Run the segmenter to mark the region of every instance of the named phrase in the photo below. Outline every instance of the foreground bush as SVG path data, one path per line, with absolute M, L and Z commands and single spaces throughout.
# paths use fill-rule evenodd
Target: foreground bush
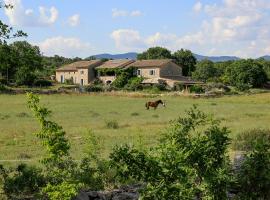
M 41 187 L 45 186 L 45 179 L 41 172 L 41 170 L 37 168 L 32 166 L 28 166 L 24 164 L 20 164 L 16 169 L 11 168 L 7 170 L 2 166 L 0 166 L 0 177 L 2 177 L 3 190 L 6 195 L 9 199 L 23 199 L 37 197 L 40 189 Z
M 81 162 L 76 162 L 70 155 L 70 144 L 62 127 L 56 123 L 47 119 L 51 113 L 48 109 L 39 105 L 40 100 L 38 96 L 32 94 L 28 94 L 28 106 L 33 111 L 34 115 L 41 125 L 41 129 L 36 135 L 41 141 L 43 146 L 45 147 L 46 153 L 41 161 L 42 168 L 35 168 L 25 165 L 20 165 L 16 170 L 0 168 L 0 182 L 5 195 L 10 199 L 24 199 L 30 197 L 40 196 L 45 199 L 56 200 L 68 200 L 73 198 L 81 188 L 96 190 L 104 189 L 105 181 L 109 182 L 113 182 L 111 177 L 108 163 L 100 158 L 100 153 L 97 146 L 97 139 L 93 136 L 90 140 L 86 139 L 87 150 L 84 154 Z M 89 132 L 89 137 L 92 135 Z
M 244 160 L 242 164 L 239 172 L 237 175 L 237 187 L 238 185 L 237 191 L 238 191 L 237 195 L 237 199 L 262 200 L 270 200 L 270 141 L 265 139 L 262 137 L 258 138 L 251 143 L 250 151 L 246 152 Z
M 117 173 L 119 177 L 124 179 L 131 178 L 137 181 L 145 182 L 146 186 L 142 194 L 142 199 L 158 199 L 162 200 L 167 199 L 173 200 L 182 199 L 227 199 L 227 192 L 230 181 L 229 166 L 228 158 L 226 154 L 229 141 L 227 128 L 219 126 L 219 122 L 199 111 L 194 107 L 187 112 L 187 117 L 180 118 L 174 122 L 157 147 L 148 151 L 139 150 L 133 147 L 127 146 L 116 147 L 111 155 L 112 165 L 117 169 Z

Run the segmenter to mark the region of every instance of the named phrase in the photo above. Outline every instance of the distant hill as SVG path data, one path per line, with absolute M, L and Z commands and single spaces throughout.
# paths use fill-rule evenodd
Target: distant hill
M 268 55 L 264 55 L 266 56 L 259 57 L 264 59 L 266 59 L 264 60 L 270 61 L 270 56 Z
M 130 53 L 118 54 L 106 54 L 108 53 L 95 55 L 93 56 L 96 57 L 98 59 L 106 58 L 107 59 L 134 59 L 134 61 L 137 57 L 137 53 L 133 52 L 128 52 Z
M 109 59 L 132 59 L 136 60 L 137 56 L 138 53 L 134 52 L 128 52 L 130 53 L 118 54 L 103 54 L 93 55 L 98 59 L 104 58 Z M 197 54 L 193 54 L 197 59 L 199 61 L 206 59 L 207 59 L 214 62 L 220 62 L 234 60 L 232 61 L 238 60 L 242 59 L 241 58 L 234 56 L 205 56 Z M 270 61 L 270 56 L 268 55 L 264 55 L 266 56 L 259 57 Z
M 199 61 L 206 59 L 211 60 L 213 62 L 220 62 L 233 60 L 233 61 L 237 60 L 241 59 L 240 58 L 233 56 L 204 56 L 196 54 L 193 54 L 197 59 Z

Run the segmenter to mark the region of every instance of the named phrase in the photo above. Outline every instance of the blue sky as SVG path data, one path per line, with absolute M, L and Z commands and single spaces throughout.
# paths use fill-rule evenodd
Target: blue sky
M 183 48 L 189 49 L 196 53 L 206 55 L 233 55 L 243 57 L 255 57 L 270 54 L 270 0 L 171 0 L 167 1 L 161 0 L 37 0 L 3 0 L 14 5 L 13 10 L 2 10 L 0 18 L 18 29 L 22 29 L 30 35 L 25 39 L 31 43 L 39 46 L 44 55 L 52 55 L 56 54 L 69 57 L 84 57 L 95 54 L 105 53 L 141 52 L 152 46 L 162 46 L 174 51 Z

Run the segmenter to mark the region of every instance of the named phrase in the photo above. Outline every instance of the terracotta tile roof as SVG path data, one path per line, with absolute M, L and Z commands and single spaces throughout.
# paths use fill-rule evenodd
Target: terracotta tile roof
M 100 60 L 93 60 L 89 61 L 79 61 L 69 64 L 63 66 L 57 69 L 56 71 L 77 71 L 77 69 L 87 68 L 91 66 L 95 66 L 102 63 L 102 61 Z
M 97 67 L 97 69 L 108 68 L 123 68 L 130 64 L 134 62 L 134 60 L 126 59 L 119 59 L 115 60 L 110 60 Z
M 162 67 L 171 62 L 173 61 L 170 59 L 157 59 L 153 60 L 137 60 L 136 62 L 132 63 L 126 67 L 141 67 L 139 68 L 146 67 Z

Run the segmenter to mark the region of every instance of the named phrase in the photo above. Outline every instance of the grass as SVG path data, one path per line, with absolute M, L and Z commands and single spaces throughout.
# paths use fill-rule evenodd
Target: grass
M 98 135 L 102 148 L 102 153 L 104 157 L 108 156 L 114 146 L 126 143 L 141 143 L 145 146 L 151 146 L 156 144 L 162 133 L 169 124 L 171 120 L 184 116 L 184 112 L 194 104 L 197 104 L 201 110 L 212 114 L 217 118 L 221 120 L 223 125 L 228 127 L 231 131 L 230 136 L 233 138 L 238 134 L 250 129 L 260 128 L 261 129 L 270 129 L 270 93 L 263 93 L 263 94 L 227 96 L 221 98 L 207 99 L 196 99 L 185 97 L 174 96 L 150 97 L 128 94 L 128 96 L 118 94 L 114 97 L 107 94 L 97 95 L 41 95 L 41 103 L 53 111 L 52 118 L 64 128 L 72 144 L 72 154 L 78 160 L 81 156 L 85 145 L 85 139 L 91 129 L 97 137 Z M 0 95 L 0 160 L 15 160 L 22 157 L 30 158 L 32 162 L 37 162 L 43 153 L 42 149 L 39 142 L 33 134 L 39 130 L 39 125 L 26 105 L 26 95 Z M 160 99 L 167 101 L 167 108 L 159 106 L 157 110 L 146 110 L 144 106 L 146 101 Z M 110 121 L 117 122 L 118 129 L 108 128 L 105 123 Z

